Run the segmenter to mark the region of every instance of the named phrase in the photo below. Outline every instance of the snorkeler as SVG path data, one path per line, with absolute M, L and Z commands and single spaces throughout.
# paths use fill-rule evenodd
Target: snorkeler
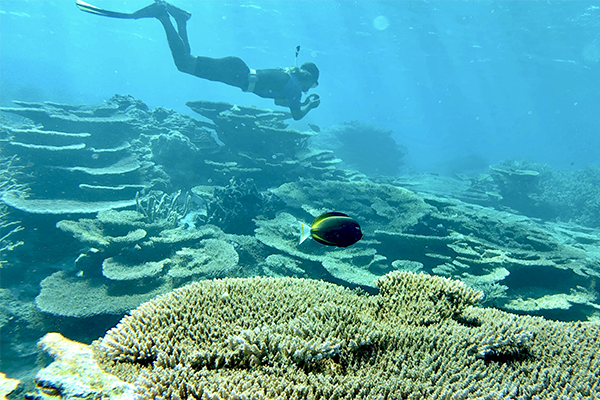
M 298 67 L 253 70 L 249 68 L 244 61 L 237 57 L 226 57 L 218 59 L 200 56 L 192 56 L 188 40 L 186 26 L 191 14 L 164 1 L 160 0 L 133 13 L 123 13 L 105 10 L 79 0 L 75 0 L 77 7 L 83 11 L 102 16 L 125 19 L 157 18 L 163 25 L 175 64 L 178 70 L 201 78 L 220 82 L 240 88 L 243 92 L 251 92 L 261 97 L 274 99 L 274 103 L 280 106 L 289 107 L 293 118 L 300 121 L 310 110 L 320 105 L 320 97 L 316 94 L 310 94 L 302 102 L 302 92 L 307 93 L 309 89 L 314 88 L 318 85 L 319 70 L 313 62 L 307 62 Z M 173 27 L 169 14 L 176 21 L 177 30 Z

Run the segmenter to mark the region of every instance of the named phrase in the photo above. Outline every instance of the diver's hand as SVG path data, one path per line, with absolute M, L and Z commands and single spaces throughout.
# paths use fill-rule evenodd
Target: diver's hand
M 320 98 L 318 94 L 310 94 L 306 99 L 308 102 L 307 107 L 310 109 L 317 108 L 320 104 Z
M 305 98 L 304 102 L 301 103 L 301 108 L 295 109 L 289 108 L 295 121 L 302 119 L 310 110 L 319 106 L 320 104 L 320 99 L 319 95 L 315 94 L 311 94 Z

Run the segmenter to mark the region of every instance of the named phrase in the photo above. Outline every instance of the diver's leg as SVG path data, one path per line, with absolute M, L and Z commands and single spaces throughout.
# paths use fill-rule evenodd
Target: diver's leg
M 169 3 L 165 3 L 167 8 L 168 13 L 171 15 L 176 22 L 177 28 L 178 33 L 189 53 L 191 52 L 187 32 L 187 22 L 191 17 L 191 13 L 177 7 Z
M 169 46 L 170 47 L 174 62 L 178 70 L 185 73 L 194 74 L 196 66 L 196 58 L 190 54 L 190 48 L 187 39 L 187 34 L 185 34 L 185 40 L 178 34 L 173 25 L 168 14 L 165 9 L 164 13 L 156 17 L 162 24 L 165 30 Z
M 238 87 L 243 90 L 247 90 L 248 86 L 248 75 L 250 70 L 243 60 L 236 57 L 228 57 L 217 59 L 206 57 L 195 57 L 191 55 L 186 26 L 187 21 L 192 16 L 188 12 L 161 1 L 160 3 L 166 5 L 166 9 L 168 13 L 162 13 L 157 17 L 162 24 L 165 30 L 174 61 L 179 71 L 187 73 L 201 78 L 224 83 L 233 86 Z M 169 14 L 174 18 L 177 24 L 177 32 L 169 18 Z
M 238 87 L 244 91 L 248 90 L 249 80 L 248 76 L 251 71 L 244 61 L 237 57 L 226 57 L 217 59 L 199 56 L 194 58 L 197 60 L 193 75 L 201 78 L 224 83 L 231 86 Z
M 191 49 L 189 43 L 186 26 L 187 24 L 187 20 L 177 19 L 176 20 L 178 33 L 184 45 L 187 52 L 187 53 L 191 53 Z

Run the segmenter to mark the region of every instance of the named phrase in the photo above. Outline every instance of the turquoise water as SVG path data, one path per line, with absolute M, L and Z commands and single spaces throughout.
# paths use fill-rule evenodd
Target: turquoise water
M 193 54 L 219 57 L 236 54 L 254 69 L 293 65 L 295 46 L 301 45 L 299 62 L 314 61 L 321 69 L 319 92 L 323 105 L 302 121 L 328 126 L 351 118 L 393 129 L 398 141 L 409 147 L 410 166 L 419 171 L 443 171 L 472 162 L 481 167 L 508 158 L 525 158 L 559 167 L 597 165 L 600 140 L 597 131 L 599 115 L 600 5 L 594 2 L 572 1 L 463 2 L 455 1 L 178 1 L 177 5 L 193 13 L 188 28 Z M 80 12 L 72 1 L 4 1 L 0 2 L 2 34 L 0 76 L 3 106 L 12 100 L 43 101 L 96 104 L 117 93 L 130 94 L 147 102 L 151 107 L 162 106 L 189 113 L 183 102 L 198 99 L 235 102 L 245 105 L 272 106 L 271 102 L 226 86 L 178 73 L 173 64 L 162 28 L 156 20 L 128 21 L 98 17 Z M 99 1 L 94 5 L 129 12 L 148 4 L 144 1 Z
M 141 118 L 118 125 L 122 132 L 89 122 L 85 151 L 69 153 L 71 159 L 47 152 L 36 158 L 34 148 L 7 143 L 14 137 L 38 136 L 39 130 L 18 131 L 24 121 L 11 113 L 0 112 L 0 192 L 28 187 L 33 200 L 134 201 L 136 190 L 161 190 L 142 200 L 143 208 L 167 198 L 176 219 L 154 226 L 152 218 L 118 225 L 111 217 L 80 213 L 54 215 L 20 212 L 11 193 L 0 206 L 0 248 L 6 244 L 2 236 L 13 228 L 12 244 L 25 243 L 2 255 L 0 303 L 0 371 L 21 379 L 30 390 L 34 373 L 45 361 L 35 345 L 42 334 L 54 330 L 87 343 L 114 326 L 125 312 L 161 292 L 198 277 L 194 271 L 167 270 L 139 279 L 111 279 L 120 272 L 118 263 L 158 263 L 172 257 L 219 260 L 208 278 L 216 276 L 288 275 L 323 279 L 356 286 L 398 267 L 455 277 L 469 267 L 464 258 L 478 258 L 468 282 L 489 290 L 488 305 L 565 320 L 598 319 L 597 285 L 600 274 L 600 213 L 600 134 L 600 3 L 573 1 L 179 1 L 175 4 L 193 14 L 187 26 L 193 55 L 213 57 L 238 56 L 256 70 L 313 62 L 320 68 L 319 86 L 310 92 L 320 94 L 322 104 L 299 121 L 285 120 L 300 139 L 258 144 L 220 126 L 220 142 L 195 123 L 207 120 L 184 103 L 202 100 L 277 109 L 270 100 L 176 71 L 161 24 L 154 19 L 123 20 L 100 17 L 78 11 L 74 1 L 0 0 L 0 107 L 15 107 L 13 101 L 49 103 L 48 110 L 67 117 L 53 129 L 77 133 L 74 114 Z M 295 218 L 309 223 L 314 215 L 334 209 L 352 214 L 363 226 L 366 237 L 338 259 L 342 266 L 336 269 L 327 257 L 335 251 L 311 241 L 298 248 Z M 52 285 L 92 293 L 108 287 L 87 316 L 75 295 L 63 304 L 53 301 Z M 131 239 L 143 227 L 150 237 L 177 226 L 193 237 L 146 247 L 147 239 Z M 124 173 L 79 182 L 63 171 L 108 167 L 118 162 Z M 122 245 L 106 248 L 81 238 L 87 223 Z M 94 6 L 130 13 L 151 2 L 94 0 Z M 90 190 L 124 185 L 128 195 L 115 192 L 103 199 Z M 445 198 L 426 201 L 403 193 L 399 186 Z M 140 295 L 129 303 L 104 305 L 104 298 Z M 332 149 L 334 153 L 308 157 L 300 143 L 318 150 Z M 83 182 L 89 191 L 81 198 L 72 188 Z M 351 275 L 368 263 L 370 270 L 359 280 Z M 355 168 L 368 176 L 356 178 L 340 168 Z M 458 254 L 464 256 L 456 269 L 447 261 Z M 203 234 L 205 224 L 216 224 L 219 232 Z M 104 261 L 111 259 L 112 272 L 102 271 Z M 153 161 L 156 171 L 137 162 Z M 451 234 L 465 235 L 457 246 Z M 244 113 L 227 105 L 228 113 Z M 322 131 L 308 141 L 308 132 Z M 52 138 L 62 145 L 65 135 Z M 45 278 L 46 294 L 39 296 Z

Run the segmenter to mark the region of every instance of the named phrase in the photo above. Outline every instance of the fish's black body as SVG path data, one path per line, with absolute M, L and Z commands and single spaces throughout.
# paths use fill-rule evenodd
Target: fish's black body
M 313 221 L 310 232 L 312 238 L 318 242 L 325 245 L 341 247 L 347 247 L 359 241 L 363 235 L 360 227 L 358 223 L 347 215 L 339 212 L 329 212 L 319 216 Z

